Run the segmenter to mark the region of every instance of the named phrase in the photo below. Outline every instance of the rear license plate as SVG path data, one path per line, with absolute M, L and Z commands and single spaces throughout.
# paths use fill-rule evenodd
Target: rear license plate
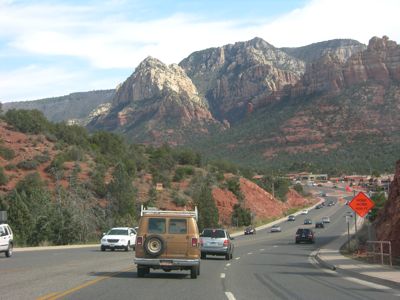
M 171 260 L 160 260 L 160 266 L 171 266 L 173 265 L 173 261 Z

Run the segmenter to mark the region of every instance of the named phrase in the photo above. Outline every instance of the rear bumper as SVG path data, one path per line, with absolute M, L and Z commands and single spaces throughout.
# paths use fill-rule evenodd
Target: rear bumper
M 134 263 L 138 265 L 149 266 L 161 268 L 166 267 L 186 267 L 199 266 L 200 264 L 200 259 L 170 259 L 164 258 L 166 259 L 156 258 L 139 258 L 135 257 L 134 259 Z
M 221 248 L 209 247 L 205 247 L 201 248 L 201 254 L 219 255 L 224 255 L 230 252 L 228 247 Z

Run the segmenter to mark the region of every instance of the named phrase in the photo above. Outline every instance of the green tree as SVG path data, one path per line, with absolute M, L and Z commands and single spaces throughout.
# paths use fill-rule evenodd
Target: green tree
M 195 205 L 197 206 L 199 215 L 198 225 L 200 230 L 201 230 L 207 227 L 214 227 L 218 226 L 218 222 L 219 218 L 218 212 L 211 190 L 210 182 L 209 178 L 205 177 L 205 178 L 202 177 L 195 179 L 196 181 L 192 196 Z
M 116 166 L 114 171 L 112 175 L 112 180 L 108 186 L 108 197 L 111 204 L 112 209 L 111 209 L 114 215 L 114 219 L 122 225 L 132 225 L 135 220 L 135 199 L 136 193 L 134 188 L 132 184 L 132 180 L 126 171 L 123 164 L 119 163 Z
M 235 204 L 233 208 L 232 220 L 232 224 L 239 226 L 249 226 L 251 223 L 252 219 L 250 210 L 248 209 L 243 208 L 240 204 Z

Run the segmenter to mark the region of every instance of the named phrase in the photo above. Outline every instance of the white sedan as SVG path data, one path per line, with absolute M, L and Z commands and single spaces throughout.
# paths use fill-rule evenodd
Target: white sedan
M 305 209 L 301 211 L 302 216 L 303 215 L 307 215 L 309 211 L 306 209 Z
M 125 227 L 116 227 L 118 228 L 113 228 L 108 232 L 104 234 L 101 240 L 101 251 L 104 251 L 109 248 L 112 252 L 116 249 L 123 249 L 129 252 L 130 248 L 134 249 L 136 241 L 136 232 L 133 228 Z

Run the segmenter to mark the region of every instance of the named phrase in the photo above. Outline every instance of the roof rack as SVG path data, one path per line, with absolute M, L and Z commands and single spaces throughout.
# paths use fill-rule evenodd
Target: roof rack
M 198 221 L 198 210 L 196 205 L 194 211 L 177 211 L 163 210 L 159 210 L 153 207 L 145 208 L 142 204 L 141 207 L 141 214 L 139 215 L 143 216 L 147 214 L 157 214 L 161 215 L 172 214 L 178 216 L 186 216 L 195 217 L 196 221 Z

